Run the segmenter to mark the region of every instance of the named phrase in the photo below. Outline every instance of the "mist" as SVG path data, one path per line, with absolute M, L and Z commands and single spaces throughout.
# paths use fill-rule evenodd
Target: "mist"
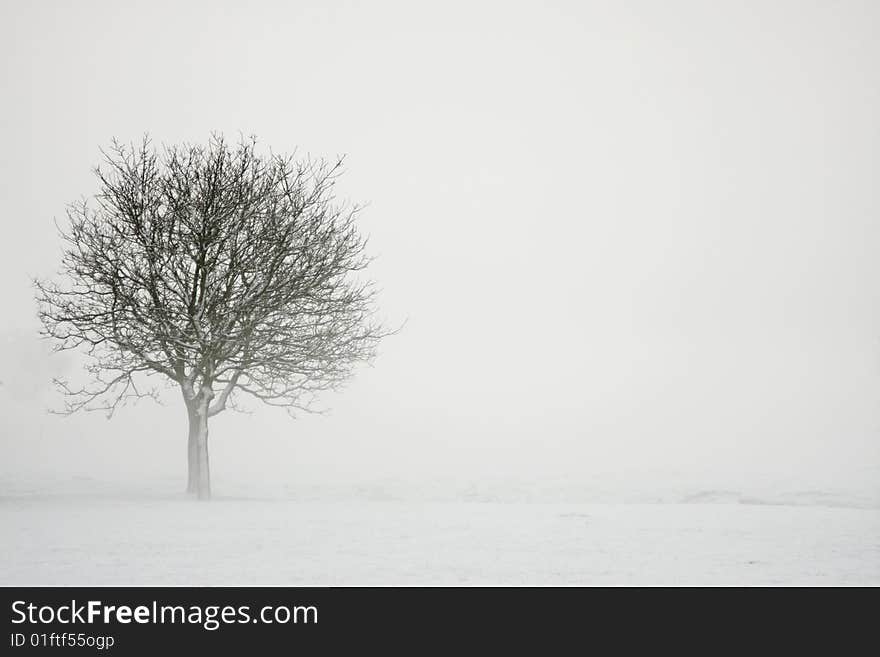
M 53 354 L 40 338 L 30 278 L 54 275 L 62 248 L 54 224 L 69 203 L 97 189 L 90 171 L 113 136 L 127 143 L 149 133 L 157 143 L 204 142 L 212 131 L 258 136 L 262 148 L 323 156 L 347 155 L 340 193 L 368 206 L 359 220 L 375 259 L 368 272 L 381 288 L 380 312 L 400 332 L 384 341 L 374 365 L 361 368 L 345 389 L 321 399 L 330 412 L 291 419 L 283 411 L 250 404 L 250 414 L 222 414 L 211 427 L 215 487 L 221 496 L 243 481 L 261 491 L 300 485 L 351 485 L 392 481 L 443 486 L 501 481 L 522 487 L 603 482 L 621 493 L 678 486 L 852 490 L 880 499 L 880 239 L 878 177 L 880 89 L 877 5 L 869 2 L 676 2 L 449 2 L 433 6 L 398 3 L 4 3 L 0 13 L 4 100 L 0 112 L 5 151 L 0 163 L 6 235 L 0 243 L 0 293 L 4 308 L 0 350 L 0 476 L 26 482 L 53 477 L 185 485 L 186 425 L 179 392 L 169 389 L 162 406 L 143 402 L 106 419 L 99 414 L 60 418 L 45 411 L 62 405 L 50 379 L 79 369 L 77 356 Z

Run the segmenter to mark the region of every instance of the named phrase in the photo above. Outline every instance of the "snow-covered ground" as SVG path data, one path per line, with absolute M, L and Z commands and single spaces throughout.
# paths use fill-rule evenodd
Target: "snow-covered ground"
M 576 495 L 538 496 L 539 502 L 511 488 L 508 495 L 477 489 L 446 495 L 402 495 L 400 489 L 369 486 L 347 489 L 308 488 L 269 495 L 220 495 L 211 503 L 198 503 L 175 493 L 176 482 L 142 490 L 84 480 L 30 488 L 20 482 L 3 482 L 0 504 L 0 585 L 247 584 L 303 585 L 656 584 L 880 585 L 880 509 L 870 501 L 840 498 L 817 490 L 773 498 L 750 498 L 732 491 L 685 491 L 650 501 L 585 501 Z

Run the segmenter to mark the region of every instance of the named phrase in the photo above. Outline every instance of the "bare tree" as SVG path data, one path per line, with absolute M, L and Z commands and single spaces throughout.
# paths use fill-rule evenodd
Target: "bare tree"
M 83 348 L 91 383 L 81 388 L 56 380 L 66 396 L 65 413 L 101 409 L 109 415 L 129 400 L 159 395 L 148 379 L 156 377 L 180 389 L 188 418 L 188 491 L 209 499 L 208 421 L 245 395 L 286 409 L 312 411 L 316 393 L 337 387 L 351 374 L 354 364 L 372 359 L 378 340 L 388 333 L 374 320 L 375 289 L 370 281 L 360 281 L 356 273 L 368 266 L 364 239 L 355 228 L 358 207 L 336 202 L 333 191 L 343 163 L 258 153 L 254 139 L 231 145 L 217 135 L 207 144 L 154 148 L 147 137 L 136 147 L 113 142 L 102 165 L 94 169 L 100 185 L 97 195 L 67 207 L 68 223 L 59 229 L 65 242 L 60 283 L 35 281 L 44 335 L 54 339 L 57 350 Z

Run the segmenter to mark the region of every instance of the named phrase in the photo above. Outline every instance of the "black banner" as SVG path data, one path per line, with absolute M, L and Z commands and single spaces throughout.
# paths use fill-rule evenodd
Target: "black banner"
M 612 642 L 616 649 L 696 646 L 712 651 L 723 646 L 762 647 L 791 647 L 793 641 L 807 640 L 815 648 L 824 637 L 838 648 L 872 626 L 870 606 L 846 605 L 851 593 L 841 589 L 823 592 L 837 601 L 830 604 L 815 592 L 797 589 L 459 588 L 225 588 L 94 588 L 3 588 L 5 624 L 3 655 L 82 653 L 128 655 L 192 650 L 272 654 L 306 650 L 325 655 L 337 649 L 391 650 L 417 654 L 432 648 L 466 652 L 478 644 L 490 647 L 508 646 L 542 648 L 554 643 L 581 652 Z M 834 635 L 832 621 L 846 607 L 846 633 Z

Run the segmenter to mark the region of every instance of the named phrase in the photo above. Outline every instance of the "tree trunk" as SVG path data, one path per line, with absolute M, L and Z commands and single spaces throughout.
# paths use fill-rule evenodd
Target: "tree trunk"
M 196 491 L 198 499 L 203 500 L 208 500 L 211 496 L 210 471 L 209 467 L 208 444 L 208 405 L 210 400 L 206 399 L 201 405 L 198 412 L 198 428 L 196 438 L 196 447 L 198 466 Z
M 189 428 L 187 446 L 188 470 L 187 493 L 196 495 L 200 500 L 210 499 L 211 493 L 210 473 L 208 447 L 208 409 L 213 396 L 212 391 L 206 390 L 192 401 L 187 403 L 187 411 Z
M 199 426 L 199 419 L 194 404 L 187 403 L 188 429 L 187 454 L 188 460 L 187 494 L 196 494 L 198 490 L 199 468 L 198 447 L 198 443 L 197 439 Z

